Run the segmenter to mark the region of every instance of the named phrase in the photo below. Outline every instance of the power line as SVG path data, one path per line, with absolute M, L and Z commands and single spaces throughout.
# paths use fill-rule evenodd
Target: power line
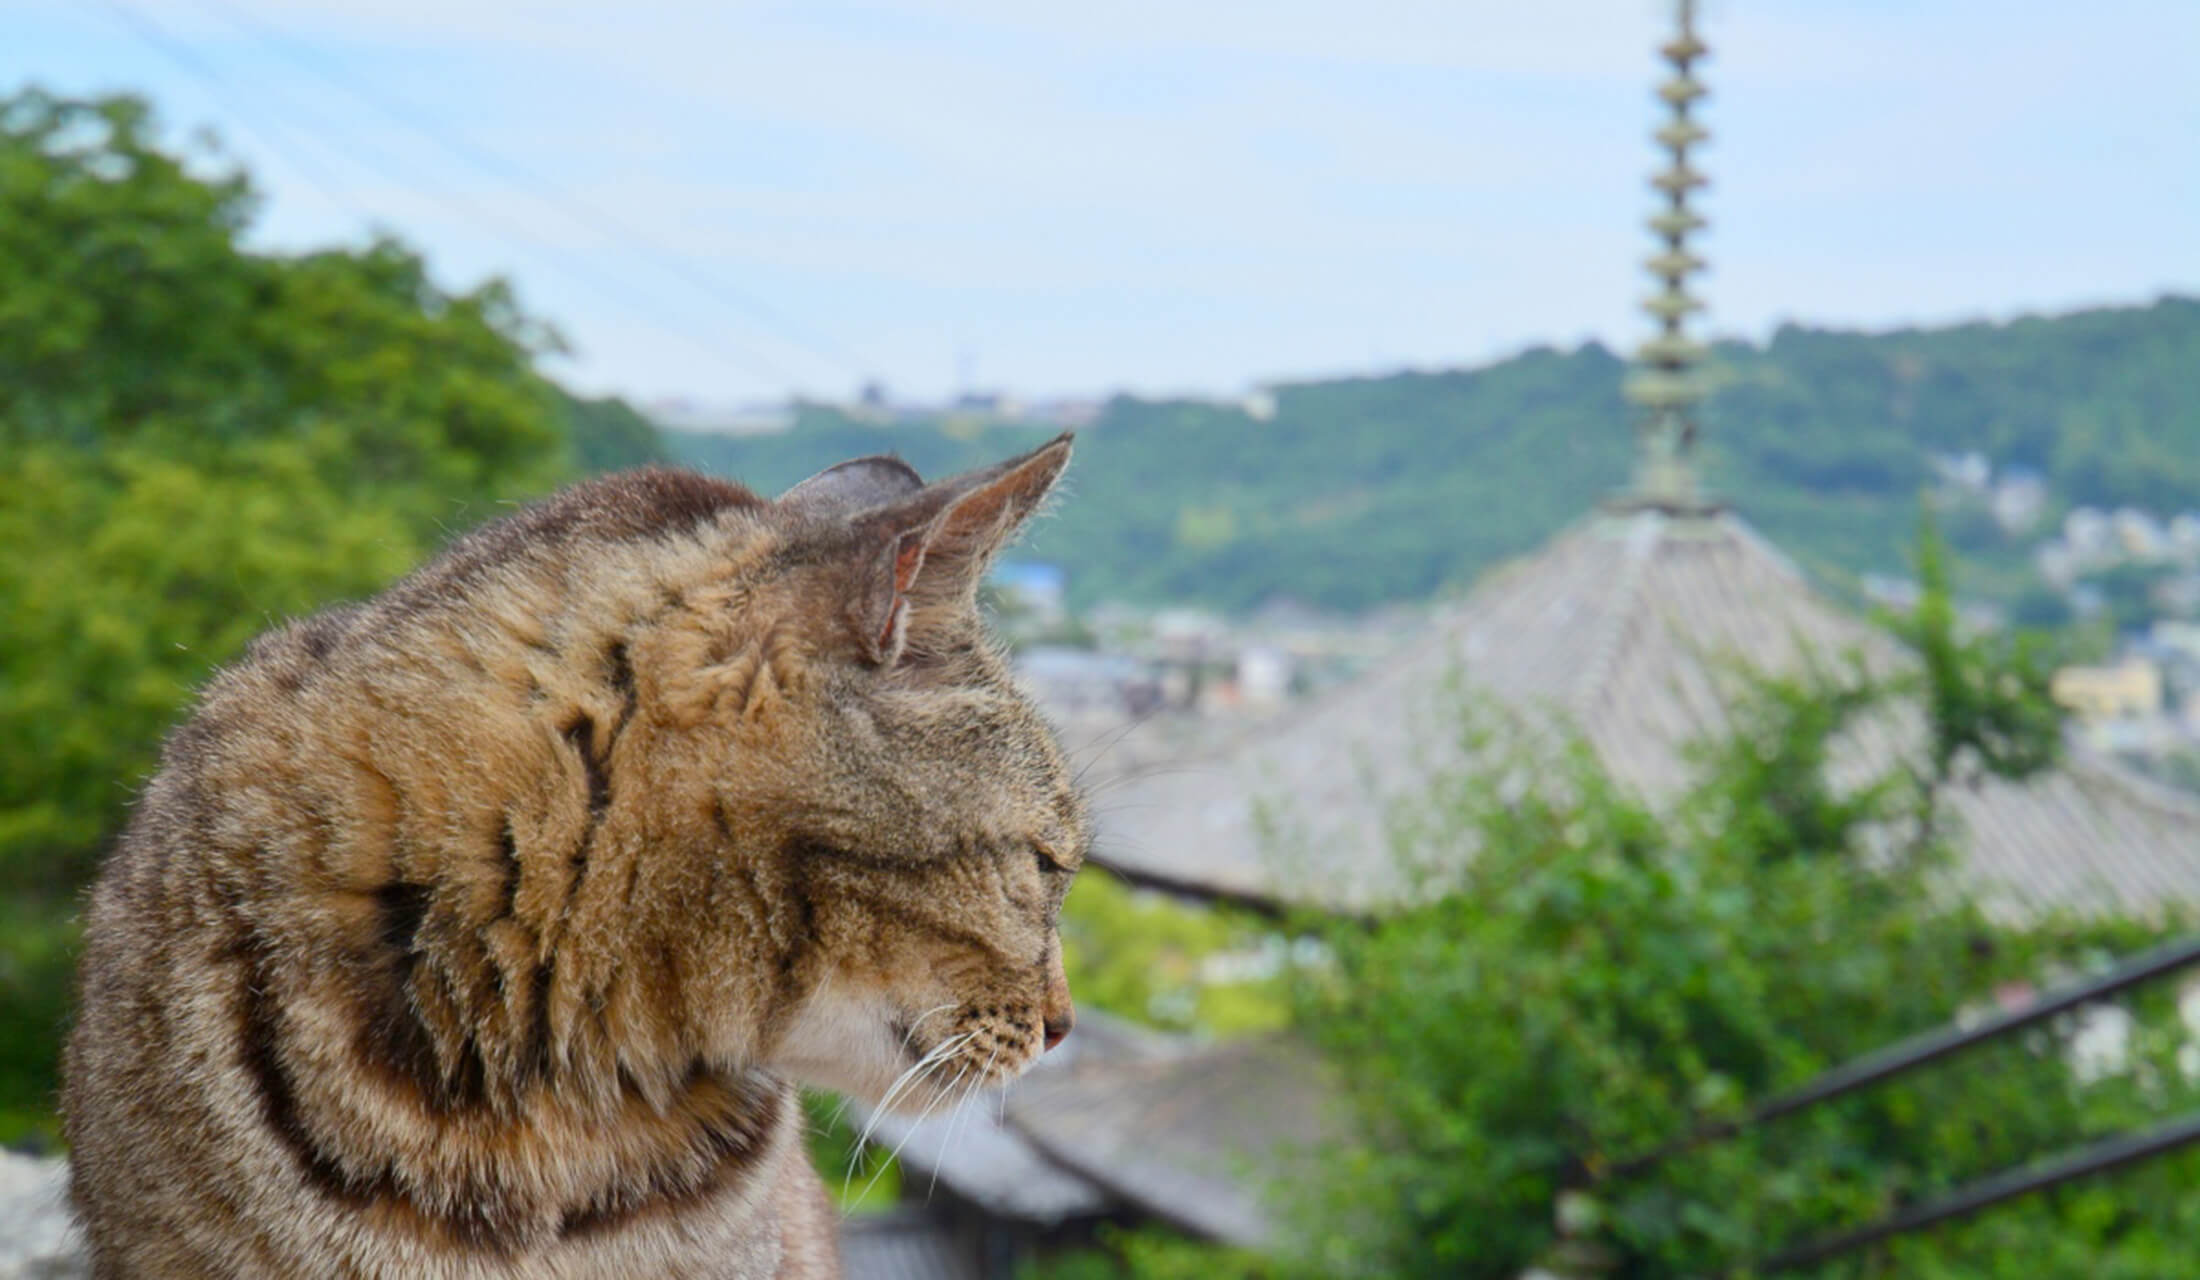
M 694 264 L 678 257 L 627 222 L 582 201 L 576 200 L 534 171 L 478 145 L 355 74 L 340 61 L 221 0 L 198 0 L 200 6 L 221 16 L 232 25 L 255 34 L 264 44 L 337 86 L 405 128 L 420 134 L 460 161 L 493 174 L 560 211 L 574 223 L 641 250 L 673 278 L 723 306 L 743 313 L 778 339 L 802 349 L 853 376 L 863 377 L 872 365 L 861 356 L 799 324 L 760 299 L 695 270 Z
M 365 222 L 372 221 L 364 209 L 338 190 L 341 184 L 306 150 L 292 152 L 287 136 L 272 128 L 263 129 L 251 113 L 242 109 L 226 81 L 216 69 L 158 25 L 120 0 L 99 0 L 103 7 L 137 38 L 205 83 L 216 98 L 245 130 L 295 165 L 332 205 L 347 210 Z
M 390 165 L 378 148 L 355 151 L 352 158 L 401 186 L 421 191 L 462 217 L 507 238 L 530 243 L 556 269 L 615 304 L 661 325 L 661 308 L 657 301 L 632 291 L 618 276 L 601 274 L 539 242 L 526 227 L 451 192 L 414 180 Z M 134 35 L 206 82 L 239 124 L 295 162 L 332 201 L 371 222 L 357 204 L 337 194 L 333 176 L 317 162 L 304 159 L 311 152 L 295 153 L 274 129 L 261 129 L 256 114 L 234 92 L 226 77 L 195 51 L 122 0 L 100 0 Z M 732 350 L 704 339 L 683 327 L 669 326 L 668 330 L 714 360 L 728 360 L 781 391 L 791 391 L 798 383 L 784 368 L 756 354 Z M 297 105 L 284 96 L 285 105 Z

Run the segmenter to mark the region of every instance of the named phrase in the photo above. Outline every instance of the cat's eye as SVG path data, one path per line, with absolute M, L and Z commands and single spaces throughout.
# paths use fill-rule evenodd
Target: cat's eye
M 1069 873 L 1070 868 L 1060 862 L 1045 849 L 1034 847 L 1033 852 L 1037 866 L 1042 876 Z

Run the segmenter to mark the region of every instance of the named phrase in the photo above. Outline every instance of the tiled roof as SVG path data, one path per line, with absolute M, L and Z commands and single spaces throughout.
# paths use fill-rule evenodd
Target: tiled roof
M 1138 879 L 1260 899 L 1362 908 L 1399 891 L 1382 835 L 1387 806 L 1434 763 L 1457 758 L 1444 721 L 1456 687 L 1477 692 L 1546 723 L 1567 724 L 1584 734 L 1614 776 L 1654 801 L 1675 794 L 1689 779 L 1683 744 L 1723 725 L 1741 664 L 1778 673 L 1853 653 L 1879 672 L 1908 665 L 1906 652 L 1882 631 L 1818 595 L 1790 562 L 1733 515 L 1683 516 L 1646 511 L 1592 516 L 1530 557 L 1495 571 L 1459 604 L 1438 612 L 1425 637 L 1381 671 L 1219 749 L 1128 779 L 1100 796 L 1101 860 Z M 2144 910 L 2165 901 L 2200 902 L 2200 799 L 2151 783 L 2107 760 L 2074 755 L 2059 769 L 2019 785 L 1990 780 L 1955 790 L 1948 803 L 1974 884 L 2004 909 Z M 1884 767 L 1923 745 L 1923 725 L 1912 717 L 1862 727 L 1844 772 Z M 1279 854 L 1261 834 L 1268 823 L 1295 834 Z
M 1333 1092 L 1325 1087 L 1319 1057 L 1285 1038 L 1267 1038 L 1217 1045 L 1180 1058 L 1119 1063 L 1034 1078 L 1007 1099 L 1008 1120 L 1045 1155 L 1107 1187 L 1135 1208 L 1204 1238 L 1255 1247 L 1275 1236 L 1273 1188 L 1301 1151 L 1338 1132 Z
M 949 1225 L 925 1213 L 906 1209 L 851 1217 L 842 1224 L 840 1239 L 844 1274 L 848 1280 L 982 1280 L 983 1270 L 969 1248 L 957 1240 Z
M 870 1142 L 896 1152 L 911 1186 L 922 1187 L 933 1178 L 986 1211 L 1044 1226 L 1103 1215 L 1119 1206 L 1104 1187 L 1040 1154 L 1006 1118 L 1002 1095 L 986 1093 L 953 1106 L 910 1114 L 875 1111 L 858 1102 L 850 1107 L 857 1127 L 870 1126 Z M 1042 1057 L 1022 1080 L 1008 1087 L 1010 1096 L 1047 1079 L 1080 1073 L 1111 1064 L 1183 1055 L 1184 1043 L 1089 1010 L 1081 1011 L 1076 1029 L 1060 1047 Z
M 874 1123 L 871 1141 L 897 1153 L 910 1193 L 921 1196 L 934 1180 L 987 1212 L 1044 1226 L 1103 1215 L 1116 1205 L 1104 1187 L 1045 1158 L 1001 1116 L 1002 1098 L 988 1094 L 917 1118 L 886 1113 L 871 1118 L 863 1108 L 854 1109 L 858 1117 Z
M 1206 1238 L 1256 1245 L 1272 1233 L 1264 1179 L 1304 1147 L 1331 1133 L 1332 1102 L 1315 1055 L 1278 1038 L 1211 1044 L 1149 1032 L 1089 1012 L 1066 1042 L 1002 1094 L 973 1099 L 951 1112 L 912 1118 L 878 1116 L 873 1140 L 899 1147 L 906 1189 L 920 1196 L 932 1180 L 990 1212 L 1044 1227 L 1136 1209 Z

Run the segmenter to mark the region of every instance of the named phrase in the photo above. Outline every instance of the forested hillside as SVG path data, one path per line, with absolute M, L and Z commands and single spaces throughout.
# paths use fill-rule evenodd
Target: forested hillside
M 1595 344 L 1570 353 L 1539 349 L 1481 369 L 1280 385 L 1270 421 L 1226 404 L 1117 398 L 1081 437 L 1070 500 L 1033 538 L 1031 552 L 1067 565 L 1075 599 L 1194 600 L 1240 609 L 1280 594 L 1335 608 L 1358 608 L 1466 582 L 1496 559 L 1528 549 L 1627 481 L 1631 445 L 1617 356 Z M 2041 473 L 2057 502 L 2174 510 L 2200 506 L 2200 299 L 2168 298 L 2149 306 L 1877 335 L 1784 327 L 1762 346 L 1727 342 L 1717 349 L 1718 388 L 1705 413 L 1704 469 L 1710 485 L 1801 560 L 1848 571 L 1899 570 L 1932 454 L 1969 452 Z M 863 452 L 897 451 L 929 474 L 1027 447 L 1052 429 L 1011 423 L 881 426 L 811 407 L 787 434 L 756 437 L 672 436 L 681 458 L 772 491 L 829 462 Z M 1986 520 L 1953 520 L 1948 534 L 1978 564 L 1968 580 L 1994 594 L 2014 594 L 2023 550 Z

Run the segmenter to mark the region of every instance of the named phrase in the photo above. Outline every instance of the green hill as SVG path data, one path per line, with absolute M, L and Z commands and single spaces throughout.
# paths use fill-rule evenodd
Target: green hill
M 1032 536 L 1029 553 L 1067 566 L 1075 600 L 1199 601 L 1238 610 L 1279 594 L 1342 610 L 1423 596 L 1532 546 L 1626 483 L 1632 443 L 1619 388 L 1624 362 L 1594 344 L 1569 353 L 1542 348 L 1478 369 L 1279 385 L 1268 421 L 1223 403 L 1116 398 L 1082 435 L 1069 500 Z M 1872 334 L 1783 327 L 1764 346 L 1727 342 L 1716 349 L 1720 387 L 1706 408 L 1706 479 L 1769 536 L 1807 562 L 1848 571 L 1899 570 L 1933 454 L 1973 452 L 2042 474 L 2058 502 L 2173 510 L 2200 506 L 2200 299 L 2169 297 L 2152 304 L 2006 322 Z M 1054 429 L 1030 423 L 950 421 L 874 426 L 827 407 L 807 407 L 785 434 L 743 437 L 670 434 L 678 458 L 772 492 L 833 461 L 863 453 L 897 452 L 930 475 L 1034 445 Z M 1981 515 L 1951 518 L 1949 536 L 1976 567 L 1966 580 L 2006 598 L 2021 589 L 2023 550 Z

